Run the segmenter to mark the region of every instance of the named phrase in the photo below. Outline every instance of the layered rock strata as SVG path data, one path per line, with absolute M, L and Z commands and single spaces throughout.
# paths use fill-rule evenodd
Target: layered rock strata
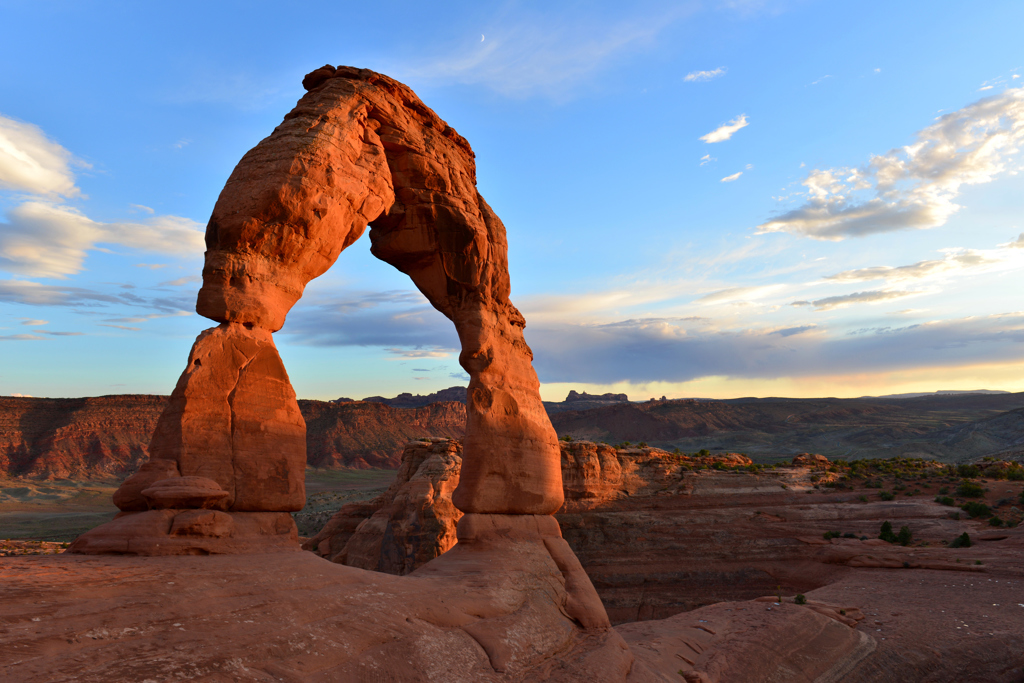
M 565 538 L 593 582 L 613 623 L 659 619 L 717 602 L 750 599 L 776 591 L 801 594 L 828 585 L 854 569 L 922 569 L 972 573 L 981 569 L 974 557 L 941 545 L 965 532 L 992 550 L 1011 537 L 1024 538 L 1021 530 L 993 532 L 985 520 L 972 521 L 927 496 L 888 501 L 827 488 L 836 473 L 822 470 L 829 461 L 809 454 L 799 460 L 804 465 L 761 471 L 749 467 L 749 460 L 737 454 L 697 457 L 678 456 L 655 448 L 616 449 L 607 445 L 576 441 L 561 443 L 565 503 L 556 516 Z M 456 524 L 460 515 L 444 497 L 445 484 L 459 475 L 454 462 L 442 471 L 424 466 L 406 468 L 390 491 L 369 506 L 345 505 L 306 547 L 338 563 L 351 563 L 345 547 L 369 548 L 357 566 L 393 573 L 408 573 L 430 558 L 428 552 L 416 560 L 407 552 L 402 527 L 442 529 Z M 904 547 L 878 539 L 881 522 L 910 526 L 916 539 L 927 544 Z M 445 543 L 418 535 L 415 547 L 441 553 Z M 420 463 L 426 444 L 411 444 L 406 453 L 409 464 Z M 442 453 L 457 448 L 457 442 L 433 441 L 428 447 Z M 414 500 L 398 493 L 406 487 L 432 493 Z M 385 559 L 396 553 L 411 559 L 401 567 Z M 839 537 L 825 539 L 825 532 L 840 532 Z M 1017 491 L 1012 482 L 1004 483 L 1008 491 Z M 389 528 L 390 520 L 402 522 Z

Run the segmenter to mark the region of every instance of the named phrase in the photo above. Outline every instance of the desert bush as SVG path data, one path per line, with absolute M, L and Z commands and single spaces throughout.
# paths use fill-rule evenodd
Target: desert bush
M 638 443 L 638 446 L 641 448 L 647 448 L 648 446 L 647 442 L 643 441 L 642 441 Z
M 879 496 L 882 500 L 887 501 L 892 501 L 895 497 L 893 493 L 884 490 L 879 492 Z
M 837 538 L 841 537 L 841 533 L 838 531 L 826 531 L 823 536 L 824 540 L 829 540 L 833 538 Z
M 1024 468 L 1019 465 L 1016 465 L 1007 470 L 1007 479 L 1013 481 L 1024 481 Z
M 989 523 L 991 526 L 998 527 L 1002 526 L 1004 523 L 1002 519 L 994 515 L 989 519 Z
M 935 502 L 948 506 L 952 506 L 956 503 L 953 498 L 946 496 L 938 496 L 935 498 Z
M 795 598 L 794 600 L 795 604 L 801 605 L 805 605 L 807 601 L 806 598 L 803 594 L 798 594 Z
M 569 442 L 573 442 L 573 437 L 570 435 L 564 435 L 560 437 L 561 442 L 562 441 Z
M 892 525 L 889 521 L 885 521 L 881 526 L 879 538 L 890 543 L 896 541 L 896 536 L 893 532 Z
M 868 500 L 867 496 L 863 495 L 861 495 L 857 498 L 862 502 L 868 502 Z
M 971 541 L 967 532 L 965 532 L 960 536 L 956 537 L 948 546 L 950 548 L 964 548 L 971 547 Z
M 975 465 L 962 464 L 962 465 L 957 466 L 957 475 L 963 478 L 974 478 L 980 475 L 980 469 Z
M 947 487 L 941 487 L 938 492 L 941 495 L 945 495 L 949 493 L 949 488 Z
M 983 487 L 975 482 L 965 480 L 959 484 L 956 491 L 958 495 L 967 498 L 978 498 L 983 497 L 984 493 Z
M 902 526 L 896 538 L 896 540 L 900 545 L 904 546 L 908 546 L 912 541 L 912 533 L 908 526 Z
M 705 449 L 702 449 L 696 454 L 700 457 L 708 457 L 711 455 L 709 450 Z
M 990 517 L 992 514 L 991 508 L 986 504 L 976 501 L 971 501 L 959 507 L 972 518 L 980 517 L 985 518 Z

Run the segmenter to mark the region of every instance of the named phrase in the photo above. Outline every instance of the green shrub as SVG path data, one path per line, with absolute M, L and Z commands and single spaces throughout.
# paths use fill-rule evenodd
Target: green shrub
M 881 526 L 879 538 L 890 543 L 896 541 L 896 536 L 893 532 L 892 525 L 889 521 L 885 521 Z
M 841 533 L 838 531 L 828 531 L 823 534 L 823 538 L 826 540 L 829 540 L 833 538 L 837 538 L 841 537 Z
M 806 598 L 803 594 L 798 594 L 795 598 L 794 600 L 795 604 L 801 605 L 805 605 L 807 601 Z
M 867 496 L 863 495 L 861 495 L 857 498 L 862 502 L 868 502 L 868 500 Z
M 978 498 L 983 497 L 984 493 L 983 487 L 975 482 L 967 481 L 962 481 L 957 488 L 957 494 L 965 498 Z
M 970 465 L 962 464 L 957 467 L 957 475 L 963 478 L 973 478 L 979 476 L 980 472 L 980 468 L 974 465 Z
M 706 449 L 702 449 L 696 454 L 700 457 L 706 457 L 710 456 L 710 451 Z
M 844 533 L 842 537 L 844 538 L 855 539 L 857 538 L 855 534 L 847 532 L 848 533 Z
M 941 487 L 938 492 L 941 495 L 945 495 L 949 493 L 949 488 L 947 487 Z
M 935 502 L 948 506 L 953 506 L 955 503 L 954 499 L 948 496 L 938 496 L 935 498 Z
M 892 501 L 895 497 L 893 493 L 884 490 L 879 492 L 879 497 L 884 501 Z
M 573 442 L 573 437 L 570 435 L 564 435 L 560 437 L 561 442 L 562 441 L 569 442 Z
M 989 520 L 989 524 L 995 527 L 999 527 L 1003 525 L 1003 520 L 997 516 L 992 516 Z
M 647 442 L 643 441 L 642 441 L 637 445 L 641 448 L 647 448 L 648 446 Z
M 992 516 L 991 508 L 986 504 L 976 501 L 972 501 L 960 506 L 960 509 L 966 512 L 972 518 L 980 517 L 985 518 Z
M 1008 470 L 1007 471 L 1007 479 L 1013 481 L 1024 481 L 1024 467 L 1017 465 Z
M 912 533 L 908 526 L 902 526 L 896 538 L 896 540 L 900 545 L 904 546 L 908 546 L 912 541 Z
M 957 537 L 949 544 L 948 548 L 966 548 L 971 547 L 971 541 L 967 532 L 964 532 L 961 536 Z

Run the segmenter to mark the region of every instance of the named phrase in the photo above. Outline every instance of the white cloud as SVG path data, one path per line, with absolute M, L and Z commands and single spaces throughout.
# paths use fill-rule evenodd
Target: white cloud
M 81 271 L 88 250 L 96 249 L 98 244 L 115 244 L 139 250 L 177 256 L 200 256 L 205 248 L 202 227 L 192 220 L 173 216 L 154 217 L 143 222 L 123 223 L 100 223 L 92 220 L 73 208 L 40 200 L 29 200 L 8 211 L 6 222 L 0 222 L 0 269 L 17 274 L 32 277 L 62 278 Z
M 386 351 L 391 354 L 403 358 L 447 358 L 453 353 L 453 349 L 446 349 L 440 350 L 436 349 L 417 349 L 395 348 L 387 348 Z
M 722 178 L 720 182 L 732 182 L 738 179 L 743 173 L 742 171 Z
M 705 165 L 713 161 L 717 161 L 717 159 L 711 157 L 709 153 L 700 158 L 700 166 Z
M 48 321 L 39 319 L 31 319 L 27 318 L 23 319 L 21 324 L 27 326 L 37 327 L 49 324 Z
M 1016 240 L 1007 243 L 999 246 L 1005 247 L 1012 248 L 1019 248 L 1024 249 L 1024 232 L 1022 232 Z
M 760 299 L 781 289 L 783 285 L 766 285 L 762 286 L 735 287 L 713 292 L 694 300 L 694 303 L 707 304 L 711 304 L 738 301 L 748 301 Z
M 967 270 L 976 270 L 1003 263 L 1004 259 L 994 250 L 985 251 L 968 249 L 949 250 L 943 259 L 922 261 L 909 265 L 895 267 L 885 266 L 878 266 L 845 271 L 826 277 L 826 280 L 840 282 L 861 282 L 882 279 L 890 282 L 911 281 Z
M 787 232 L 823 240 L 834 240 L 912 228 L 923 229 L 943 225 L 960 207 L 953 202 L 963 185 L 988 183 L 1003 173 L 1017 169 L 1010 164 L 1024 140 L 1024 87 L 981 100 L 939 118 L 937 122 L 919 132 L 912 144 L 874 158 L 863 168 L 838 168 L 812 171 L 803 182 L 808 198 L 804 205 L 758 226 L 757 233 Z M 875 196 L 864 198 L 862 192 L 873 189 Z
M 748 125 L 747 116 L 744 114 L 739 116 L 709 133 L 699 138 L 702 141 L 709 143 L 715 143 L 725 141 L 730 139 L 734 133 Z
M 877 303 L 924 293 L 920 291 L 877 290 L 841 295 L 828 297 L 812 301 L 798 301 L 790 304 L 794 306 L 812 306 L 819 311 L 826 311 L 861 303 Z
M 59 144 L 47 138 L 41 129 L 34 125 L 13 120 L 0 115 L 0 189 L 19 191 L 40 195 L 72 197 L 79 194 L 70 166 L 75 161 L 70 153 Z
M 726 71 L 725 67 L 719 67 L 713 70 L 694 71 L 689 73 L 682 79 L 686 82 L 701 82 L 708 81 L 714 78 L 724 75 Z
M 822 82 L 827 79 L 832 78 L 832 76 L 827 74 L 812 82 L 810 85 L 814 86 Z
M 147 213 L 151 215 L 155 214 L 155 210 L 150 207 L 144 205 L 138 204 L 130 204 L 131 209 L 135 211 L 141 211 Z

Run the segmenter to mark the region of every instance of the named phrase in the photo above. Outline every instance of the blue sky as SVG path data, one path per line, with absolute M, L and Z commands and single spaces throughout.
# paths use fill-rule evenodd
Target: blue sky
M 0 2 L 0 310 L 0 394 L 56 396 L 171 392 L 195 335 L 212 323 L 193 313 L 202 261 L 202 230 L 224 182 L 238 159 L 276 126 L 302 94 L 301 77 L 325 62 L 371 68 L 404 81 L 474 145 L 480 190 L 507 226 L 514 301 L 524 312 L 545 399 L 561 399 L 568 390 L 625 391 L 632 396 L 847 396 L 947 389 L 1024 389 L 1024 154 L 1024 56 L 1019 48 L 1024 6 L 1018 2 L 917 2 L 361 3 L 294 6 L 261 2 Z M 309 288 L 276 339 L 300 398 L 431 392 L 463 381 L 453 331 L 402 275 L 370 256 L 365 236 Z

